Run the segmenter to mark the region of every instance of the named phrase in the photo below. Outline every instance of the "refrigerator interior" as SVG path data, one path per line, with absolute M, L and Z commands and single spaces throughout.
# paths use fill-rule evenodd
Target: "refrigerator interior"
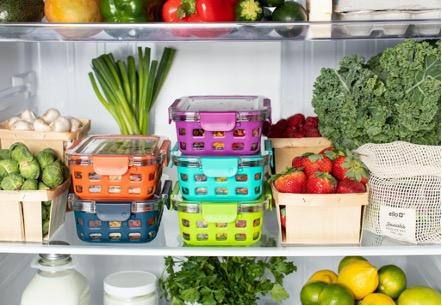
M 103 289 L 102 282 L 105 276 L 111 273 L 126 270 L 145 270 L 161 276 L 163 269 L 163 261 L 161 257 L 131 256 L 90 256 L 82 255 L 73 257 L 77 265 L 77 270 L 83 274 L 89 280 L 92 294 L 92 304 L 102 304 Z M 382 257 L 366 257 L 370 262 L 379 268 L 384 265 L 392 263 L 402 268 L 406 274 L 409 287 L 421 285 L 432 287 L 440 291 L 441 275 L 441 265 L 440 256 L 384 256 Z M 29 264 L 36 255 L 12 254 L 1 254 L 0 259 L 0 269 L 2 277 L 0 283 L 0 304 L 19 304 L 22 292 L 37 270 L 30 269 Z M 286 278 L 284 286 L 290 295 L 289 299 L 284 301 L 283 304 L 300 304 L 299 296 L 301 288 L 311 274 L 322 269 L 329 269 L 336 270 L 341 257 L 291 257 L 289 258 L 297 267 L 297 271 Z M 264 304 L 275 304 L 267 297 L 263 297 L 260 302 Z

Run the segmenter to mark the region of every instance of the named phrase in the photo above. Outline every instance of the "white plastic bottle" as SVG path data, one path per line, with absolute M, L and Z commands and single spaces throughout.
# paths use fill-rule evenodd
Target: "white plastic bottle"
M 22 295 L 21 304 L 24 305 L 88 305 L 90 302 L 90 287 L 87 279 L 74 268 L 70 255 L 46 254 L 39 254 L 40 258 L 33 262 L 34 263 L 30 266 L 39 270 L 25 289 Z
M 158 305 L 157 277 L 151 273 L 142 271 L 122 271 L 124 272 L 119 272 L 108 275 L 104 280 L 104 305 Z

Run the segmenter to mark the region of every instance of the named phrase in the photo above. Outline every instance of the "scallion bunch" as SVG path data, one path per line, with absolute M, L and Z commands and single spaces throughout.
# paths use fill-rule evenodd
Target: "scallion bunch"
M 89 72 L 89 77 L 94 90 L 99 100 L 115 119 L 120 128 L 120 132 L 124 135 L 145 135 L 149 134 L 149 117 L 150 111 L 164 83 L 172 65 L 176 50 L 171 48 L 165 48 L 160 61 L 151 59 L 151 48 L 138 48 L 138 68 L 134 56 L 129 56 L 126 61 L 118 60 L 117 62 L 112 54 L 104 54 L 99 57 L 92 60 L 92 65 L 93 73 Z

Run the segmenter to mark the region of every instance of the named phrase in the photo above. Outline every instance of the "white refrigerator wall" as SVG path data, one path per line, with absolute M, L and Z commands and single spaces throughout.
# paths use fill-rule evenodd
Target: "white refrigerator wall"
M 142 270 L 149 271 L 160 277 L 163 271 L 163 261 L 162 257 L 103 256 L 73 256 L 78 269 L 89 280 L 92 291 L 92 304 L 102 304 L 103 289 L 102 282 L 105 276 L 111 273 L 126 270 Z M 37 271 L 28 266 L 35 257 L 34 255 L 16 254 L 1 254 L 0 259 L 0 304 L 19 304 L 22 292 Z M 367 257 L 372 264 L 379 268 L 387 264 L 394 264 L 402 268 L 407 275 L 408 287 L 419 286 L 417 285 L 428 286 L 440 290 L 441 276 L 441 264 L 439 256 L 386 256 L 382 257 Z M 300 304 L 299 295 L 303 285 L 314 272 L 323 269 L 330 269 L 336 271 L 341 257 L 293 257 L 289 258 L 297 267 L 297 271 L 285 279 L 284 285 L 291 297 L 282 304 Z M 275 304 L 267 297 L 260 301 L 264 304 Z

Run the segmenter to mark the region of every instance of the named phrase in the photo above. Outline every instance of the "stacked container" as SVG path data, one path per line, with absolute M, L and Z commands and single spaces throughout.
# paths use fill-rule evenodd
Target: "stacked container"
M 156 237 L 161 220 L 164 205 L 167 204 L 171 188 L 171 182 L 167 181 L 161 186 L 162 167 L 168 164 L 169 159 L 170 141 L 154 136 L 91 136 L 82 142 L 68 153 L 69 165 L 72 176 L 72 183 L 75 195 L 71 195 L 71 204 L 74 211 L 77 233 L 80 239 L 90 242 L 149 242 Z
M 271 159 L 271 148 L 266 146 L 261 154 L 261 136 L 264 122 L 270 120 L 271 114 L 270 100 L 259 96 L 194 96 L 177 99 L 169 109 L 169 119 L 176 122 L 177 143 L 172 153 L 172 160 L 178 171 L 178 183 L 175 187 L 172 196 L 172 201 L 178 213 L 181 234 L 184 242 L 190 245 L 249 245 L 259 241 L 262 231 L 264 206 L 269 202 L 270 192 L 264 190 L 265 167 Z

